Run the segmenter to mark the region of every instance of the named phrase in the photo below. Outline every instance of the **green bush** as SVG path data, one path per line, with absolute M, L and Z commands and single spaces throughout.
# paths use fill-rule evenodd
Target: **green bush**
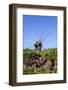
M 35 71 L 34 72 L 33 68 L 26 68 L 23 70 L 23 74 L 39 74 L 52 73 L 56 73 L 58 71 L 53 70 L 51 71 L 50 69 L 42 67 L 38 68 L 37 67 Z
M 53 59 L 55 64 L 57 64 L 57 48 L 49 48 L 44 50 L 43 50 L 38 53 L 45 59 L 43 60 L 49 60 Z M 29 68 L 29 66 L 23 69 L 23 74 L 36 74 L 49 73 L 53 73 L 57 72 L 57 68 L 55 71 L 53 68 L 52 72 L 50 69 L 46 68 L 39 66 L 41 67 L 36 67 L 36 68 L 35 72 L 31 66 Z M 35 61 L 34 57 L 37 53 L 35 50 L 29 49 L 27 48 L 23 50 L 23 64 L 27 64 L 25 65 L 30 64 L 34 59 Z
M 35 57 L 36 52 L 30 49 L 24 49 L 23 52 L 23 64 L 30 64 L 33 59 L 34 55 Z

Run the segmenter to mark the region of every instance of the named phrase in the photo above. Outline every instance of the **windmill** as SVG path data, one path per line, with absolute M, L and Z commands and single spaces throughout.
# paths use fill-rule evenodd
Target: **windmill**
M 42 39 L 43 35 L 43 33 L 42 31 L 41 39 L 36 41 L 34 44 L 34 47 L 36 51 L 41 51 L 43 47 L 43 42 L 47 37 L 49 33 L 47 33 L 47 35 L 43 38 Z

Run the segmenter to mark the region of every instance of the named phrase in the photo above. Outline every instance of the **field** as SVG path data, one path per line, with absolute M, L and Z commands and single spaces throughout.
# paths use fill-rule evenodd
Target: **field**
M 26 48 L 26 49 L 23 50 L 23 74 L 27 74 L 25 75 L 32 74 L 37 74 L 50 73 L 57 73 L 57 48 L 51 48 L 45 49 L 41 51 L 38 51 Z

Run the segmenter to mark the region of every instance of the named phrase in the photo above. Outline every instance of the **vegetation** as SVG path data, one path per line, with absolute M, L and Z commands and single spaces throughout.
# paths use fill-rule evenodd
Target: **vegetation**
M 26 48 L 26 49 L 23 50 L 23 74 L 36 74 L 49 73 L 56 73 L 57 71 L 57 48 L 50 48 L 40 51 L 36 52 L 38 51 L 34 50 Z

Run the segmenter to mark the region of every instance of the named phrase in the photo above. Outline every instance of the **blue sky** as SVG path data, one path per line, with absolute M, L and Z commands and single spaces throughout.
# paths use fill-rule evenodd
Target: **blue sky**
M 42 40 L 43 48 L 57 48 L 57 16 L 36 16 L 28 15 L 24 15 L 23 17 L 24 21 L 23 19 L 24 25 L 24 30 L 23 28 L 24 32 L 23 30 L 24 34 L 24 48 L 34 48 L 34 46 L 33 46 L 36 41 L 38 40 Z

